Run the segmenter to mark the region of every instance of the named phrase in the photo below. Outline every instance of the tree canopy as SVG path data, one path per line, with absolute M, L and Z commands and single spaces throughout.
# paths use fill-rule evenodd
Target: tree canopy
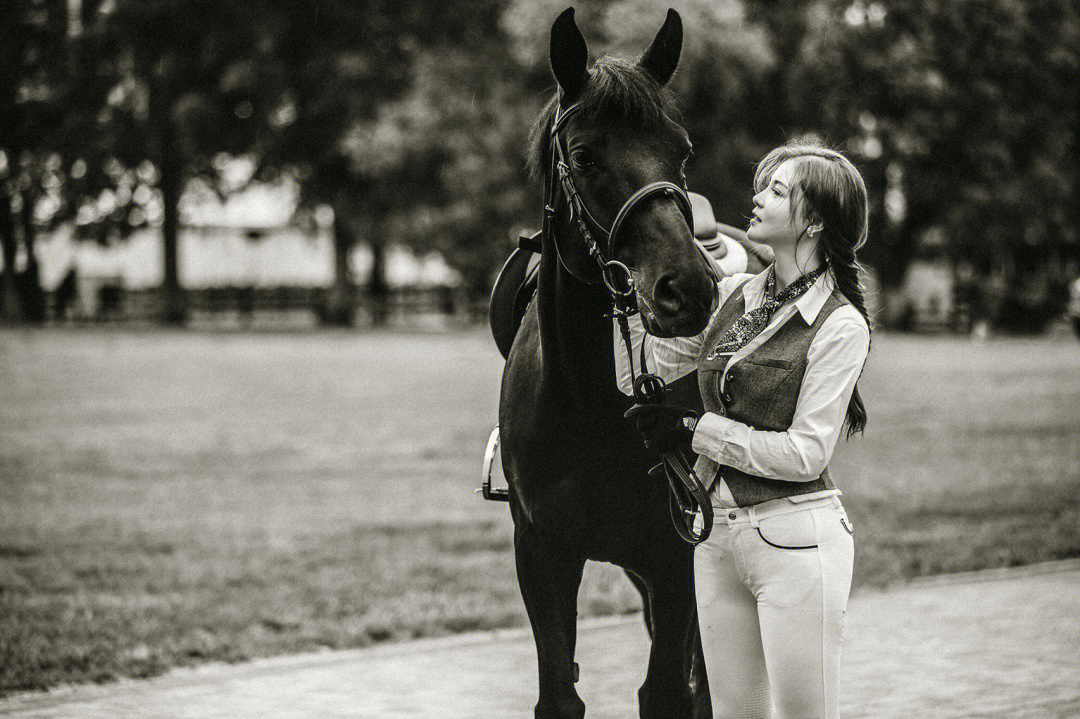
M 548 31 L 566 0 L 457 0 L 453 2 L 303 0 L 11 0 L 0 11 L 0 184 L 0 231 L 6 269 L 14 258 L 15 236 L 32 236 L 34 207 L 51 202 L 51 218 L 76 217 L 83 206 L 95 208 L 97 235 L 124 231 L 142 222 L 161 223 L 165 244 L 166 317 L 179 322 L 184 314 L 176 263 L 179 195 L 186 180 L 200 175 L 215 183 L 222 153 L 252 157 L 257 181 L 287 173 L 300 183 L 302 207 L 333 207 L 337 278 L 325 317 L 348 322 L 354 284 L 346 259 L 356 241 L 376 249 L 371 289 L 378 290 L 380 252 L 389 241 L 442 250 L 476 292 L 484 292 L 516 229 L 539 222 L 537 193 L 527 184 L 523 162 L 529 126 L 553 87 L 547 64 Z M 749 211 L 753 165 L 768 149 L 791 138 L 812 135 L 848 153 L 865 175 L 872 200 L 871 238 L 864 255 L 886 289 L 898 286 L 913 258 L 936 251 L 965 274 L 1003 290 L 983 310 L 1004 326 L 1048 317 L 1066 273 L 1080 271 L 1079 194 L 1080 10 L 1069 0 L 672 0 L 686 27 L 683 57 L 673 83 L 695 148 L 689 183 L 710 198 L 720 220 L 740 225 Z M 663 9 L 643 0 L 607 0 L 582 7 L 577 16 L 594 53 L 639 54 L 662 21 Z M 0 289 L 10 294 L 8 269 Z

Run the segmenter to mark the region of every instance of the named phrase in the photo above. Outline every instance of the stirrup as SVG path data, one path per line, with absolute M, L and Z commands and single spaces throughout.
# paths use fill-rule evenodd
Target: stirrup
M 492 487 L 492 479 L 495 474 L 502 475 L 499 426 L 497 424 L 491 434 L 485 451 L 481 477 L 481 487 L 473 491 L 479 493 L 485 500 L 509 502 L 509 487 Z

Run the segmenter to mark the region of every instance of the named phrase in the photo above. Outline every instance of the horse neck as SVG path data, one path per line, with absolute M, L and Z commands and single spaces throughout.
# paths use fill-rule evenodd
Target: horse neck
M 611 310 L 610 297 L 603 285 L 587 285 L 571 275 L 559 260 L 553 239 L 545 236 L 539 272 L 537 294 L 542 364 L 542 381 L 552 387 L 557 386 L 580 404 L 594 405 L 598 401 L 608 403 L 617 397 L 614 368 L 611 320 L 604 316 Z

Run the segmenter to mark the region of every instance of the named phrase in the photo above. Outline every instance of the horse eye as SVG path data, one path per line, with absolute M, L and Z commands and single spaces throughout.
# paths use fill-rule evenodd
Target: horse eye
M 592 154 L 585 150 L 576 150 L 571 155 L 571 162 L 576 167 L 582 168 L 591 166 L 595 164 L 594 158 Z

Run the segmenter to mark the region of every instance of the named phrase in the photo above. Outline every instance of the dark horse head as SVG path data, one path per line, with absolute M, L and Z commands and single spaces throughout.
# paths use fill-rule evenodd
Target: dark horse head
M 670 93 L 665 88 L 678 64 L 682 42 L 682 23 L 673 9 L 652 44 L 637 63 L 603 56 L 589 70 L 587 45 L 574 20 L 573 9 L 568 9 L 557 18 L 551 32 L 550 63 L 559 88 L 533 128 L 530 164 L 534 174 L 550 182 L 551 136 L 556 109 L 574 110 L 558 134 L 562 153 L 588 214 L 602 226 L 610 229 L 622 207 L 637 189 L 665 180 L 685 190 L 685 165 L 692 148 L 687 132 L 680 126 Z M 694 244 L 688 218 L 677 200 L 668 194 L 656 194 L 635 205 L 622 224 L 607 259 L 618 260 L 629 268 L 634 281 L 635 296 L 647 330 L 657 336 L 689 336 L 704 329 L 715 302 L 715 281 L 705 260 Z M 600 276 L 566 210 L 566 197 L 557 196 L 550 200 L 557 208 L 555 223 L 561 259 L 573 276 Z

